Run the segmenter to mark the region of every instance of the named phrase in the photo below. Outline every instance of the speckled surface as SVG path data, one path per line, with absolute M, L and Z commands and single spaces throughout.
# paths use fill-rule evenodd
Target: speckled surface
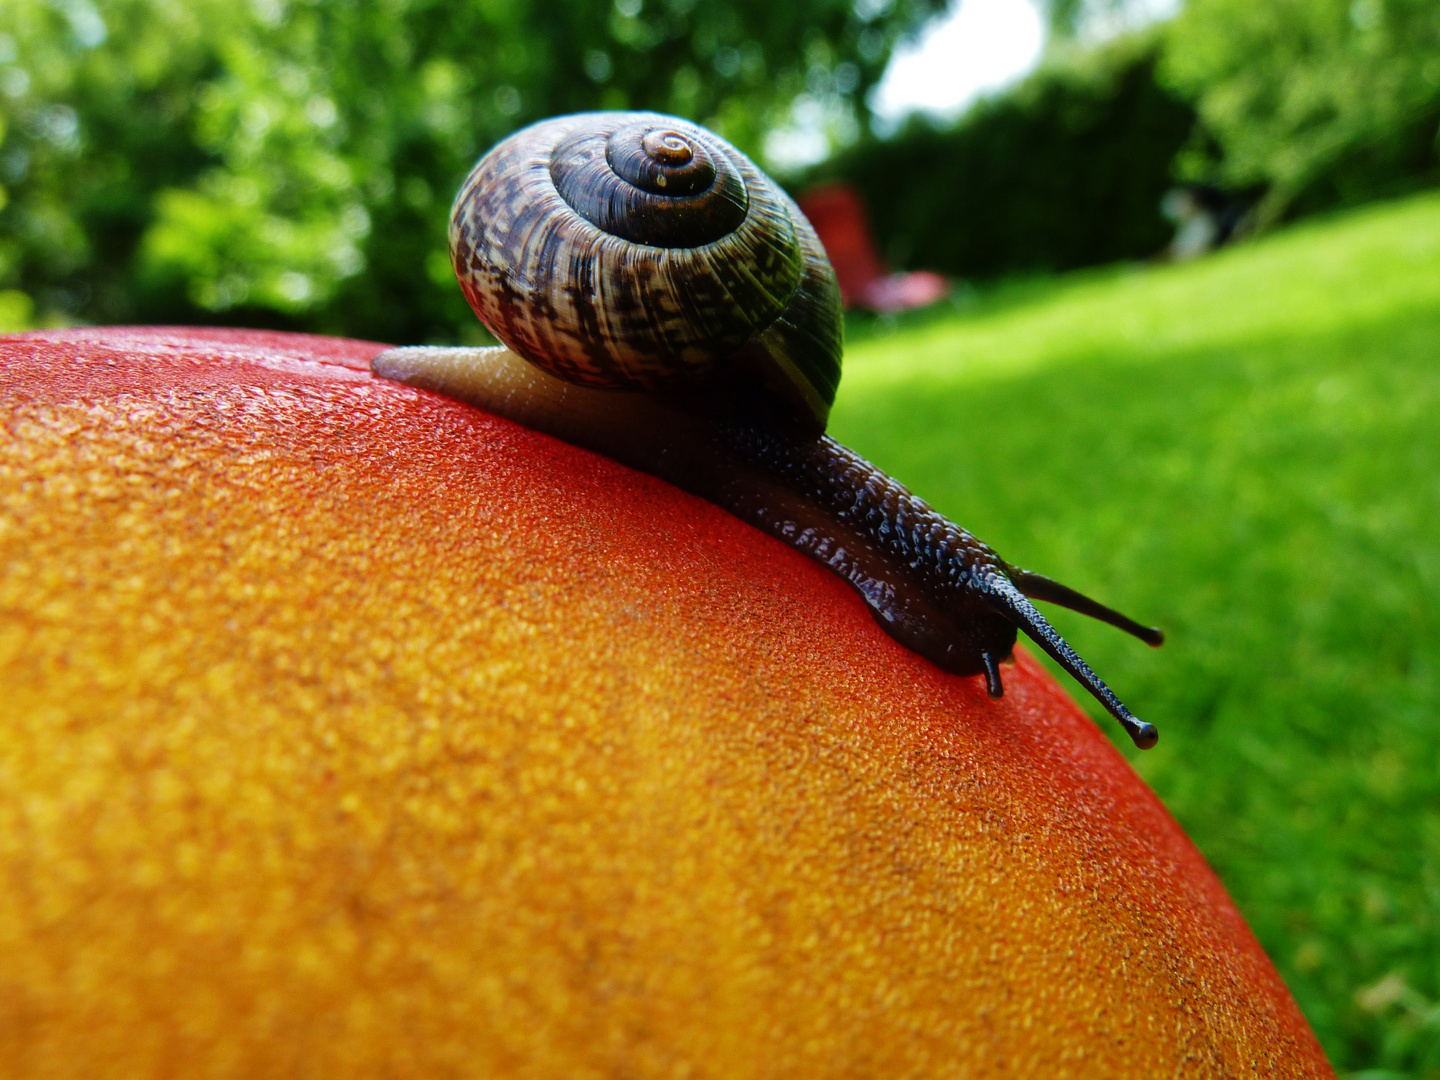
M 0 343 L 0 1058 L 13 1077 L 1331 1076 L 1304 1021 L 1213 875 L 1148 790 L 1048 676 L 1023 655 L 1001 702 L 988 701 L 979 680 L 947 677 L 885 637 L 846 586 L 798 554 L 664 484 L 452 402 L 369 378 L 364 343 L 237 331 L 47 332 Z

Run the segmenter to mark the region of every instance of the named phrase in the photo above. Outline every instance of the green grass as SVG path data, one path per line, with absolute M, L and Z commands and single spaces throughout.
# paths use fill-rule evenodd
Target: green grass
M 892 326 L 874 322 L 853 333 L 832 431 L 1018 563 L 1053 576 L 1168 630 L 1169 644 L 1157 652 L 1079 616 L 1054 611 L 1056 624 L 1138 714 L 1160 725 L 1160 746 L 1131 758 L 1215 866 L 1311 1021 L 1338 1070 L 1381 1076 L 1440 1076 L 1440 197 L 1429 195 L 1307 225 L 1184 267 L 1111 270 L 1018 287 Z

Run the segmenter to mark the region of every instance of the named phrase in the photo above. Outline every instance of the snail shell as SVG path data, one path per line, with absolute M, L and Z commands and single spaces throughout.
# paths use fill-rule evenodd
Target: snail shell
M 816 235 L 792 200 L 737 150 L 714 134 L 678 118 L 648 113 L 595 113 L 549 119 L 515 133 L 480 160 L 463 185 L 451 213 L 451 258 L 464 294 L 482 322 L 512 351 L 566 382 L 594 388 L 643 391 L 686 390 L 721 379 L 742 378 L 778 401 L 799 429 L 822 432 L 839 382 L 842 330 L 840 297 L 833 272 Z

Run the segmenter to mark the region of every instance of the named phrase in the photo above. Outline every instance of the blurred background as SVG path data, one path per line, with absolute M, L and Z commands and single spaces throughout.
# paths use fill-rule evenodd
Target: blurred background
M 1054 620 L 1139 714 L 1161 725 L 1160 747 L 1132 759 L 1217 868 L 1344 1075 L 1440 1078 L 1440 3 L 1432 0 L 962 0 L 472 0 L 0 0 L 0 330 L 84 323 L 214 323 L 331 333 L 397 343 L 485 341 L 450 273 L 444 238 L 449 201 L 474 159 L 505 133 L 547 115 L 589 108 L 647 108 L 680 114 L 715 128 L 775 173 L 812 211 L 849 283 L 848 367 L 831 430 L 1010 557 L 1167 628 L 1171 642 L 1158 654 L 1061 611 Z

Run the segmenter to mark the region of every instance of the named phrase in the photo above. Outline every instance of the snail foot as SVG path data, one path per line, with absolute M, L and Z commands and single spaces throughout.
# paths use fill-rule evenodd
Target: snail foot
M 415 387 L 434 391 L 459 400 L 472 400 L 476 395 L 476 383 L 484 384 L 506 350 L 501 347 L 452 347 L 418 346 L 391 348 L 372 357 L 370 363 L 372 373 L 380 377 Z

